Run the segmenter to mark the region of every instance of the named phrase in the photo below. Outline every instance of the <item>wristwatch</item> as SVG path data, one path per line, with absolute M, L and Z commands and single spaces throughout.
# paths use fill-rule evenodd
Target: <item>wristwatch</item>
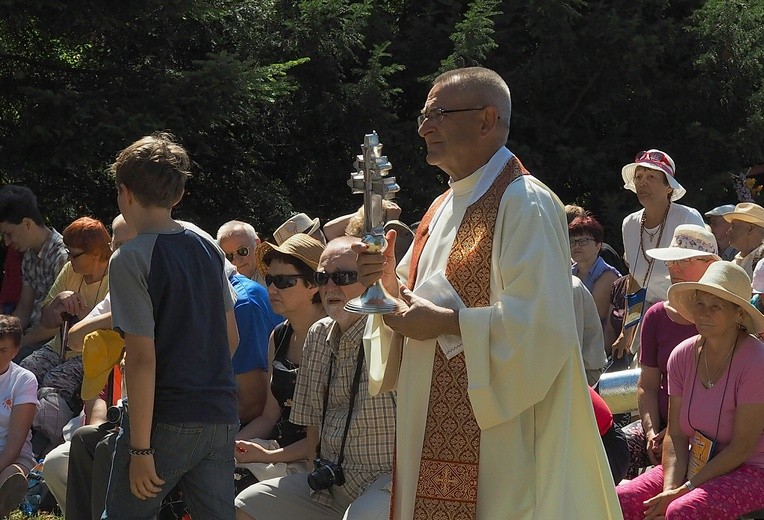
M 688 480 L 684 483 L 684 487 L 685 487 L 690 491 L 692 491 L 697 488 L 692 484 L 690 480 Z

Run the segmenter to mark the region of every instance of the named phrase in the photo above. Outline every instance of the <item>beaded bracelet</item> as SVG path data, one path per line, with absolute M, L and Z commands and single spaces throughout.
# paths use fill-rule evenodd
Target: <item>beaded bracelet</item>
M 130 455 L 139 456 L 150 455 L 154 455 L 155 451 L 155 449 L 154 448 L 142 449 L 136 449 L 130 448 L 129 451 Z

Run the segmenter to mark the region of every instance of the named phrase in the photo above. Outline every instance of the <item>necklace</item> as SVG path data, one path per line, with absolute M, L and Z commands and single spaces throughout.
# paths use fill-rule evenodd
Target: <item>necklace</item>
M 650 241 L 652 244 L 652 239 L 655 234 L 659 233 L 656 247 L 660 247 L 665 228 L 668 213 L 672 203 L 669 203 L 666 208 L 660 225 L 658 229 L 651 233 L 645 229 L 645 224 L 646 218 L 644 209 L 640 221 L 640 244 L 639 248 L 642 255 L 648 265 L 648 269 L 644 280 L 643 287 L 645 286 L 651 272 L 654 259 L 648 257 L 645 252 L 644 237 L 645 232 L 650 237 Z
M 645 232 L 648 236 L 651 242 L 652 242 L 659 230 L 659 229 L 654 230 L 656 231 L 650 232 L 647 228 L 643 228 L 644 234 Z
M 703 343 L 702 348 L 701 354 L 703 354 L 705 368 L 707 380 L 707 384 L 706 385 L 709 389 L 715 386 L 715 381 L 721 374 L 731 356 L 735 349 L 737 344 L 737 335 L 735 341 L 732 346 L 729 350 L 721 365 L 712 377 L 709 371 L 709 368 L 707 360 L 708 355 L 705 352 L 705 338 Z

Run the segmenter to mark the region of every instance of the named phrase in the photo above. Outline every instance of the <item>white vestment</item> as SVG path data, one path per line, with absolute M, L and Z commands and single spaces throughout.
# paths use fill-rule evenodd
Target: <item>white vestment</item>
M 494 232 L 490 284 L 490 307 L 461 309 L 459 319 L 467 369 L 470 402 L 481 431 L 477 510 L 478 520 L 622 519 L 611 475 L 593 413 L 577 338 L 571 289 L 570 256 L 566 219 L 560 200 L 538 180 L 523 175 L 509 185 L 501 201 Z M 436 342 L 405 339 L 397 382 L 398 400 L 394 505 L 395 519 L 412 519 Z M 448 196 L 430 225 L 430 235 L 419 261 L 415 288 L 437 271 L 444 271 L 456 232 L 468 206 L 487 190 L 484 175 L 493 179 L 512 155 L 502 147 L 485 166 L 467 178 L 451 183 L 454 196 Z M 367 324 L 367 359 L 370 363 L 370 392 L 379 391 L 383 370 L 396 370 L 396 363 L 385 364 L 393 335 L 377 315 Z M 399 278 L 406 284 L 411 254 L 411 248 L 398 267 Z

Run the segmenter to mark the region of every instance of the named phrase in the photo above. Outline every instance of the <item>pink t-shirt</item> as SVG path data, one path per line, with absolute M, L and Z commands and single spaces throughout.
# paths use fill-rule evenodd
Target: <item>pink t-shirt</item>
M 764 373 L 764 343 L 750 336 L 739 342 L 730 364 L 715 385 L 711 389 L 704 388 L 698 373 L 695 351 L 695 344 L 699 335 L 681 342 L 672 353 L 668 361 L 669 375 L 669 396 L 681 396 L 680 427 L 683 433 L 691 438 L 695 429 L 718 442 L 717 451 L 727 446 L 732 439 L 736 405 L 764 403 L 764 385 L 761 378 Z M 762 432 L 753 455 L 746 463 L 764 468 L 764 432 Z
M 668 422 L 668 387 L 667 383 L 668 369 L 668 360 L 671 353 L 677 345 L 687 338 L 697 335 L 697 330 L 694 324 L 679 324 L 670 318 L 665 308 L 665 302 L 660 302 L 648 308 L 642 322 L 640 341 L 640 365 L 659 369 L 660 375 L 660 384 L 658 394 L 659 410 L 662 426 Z

